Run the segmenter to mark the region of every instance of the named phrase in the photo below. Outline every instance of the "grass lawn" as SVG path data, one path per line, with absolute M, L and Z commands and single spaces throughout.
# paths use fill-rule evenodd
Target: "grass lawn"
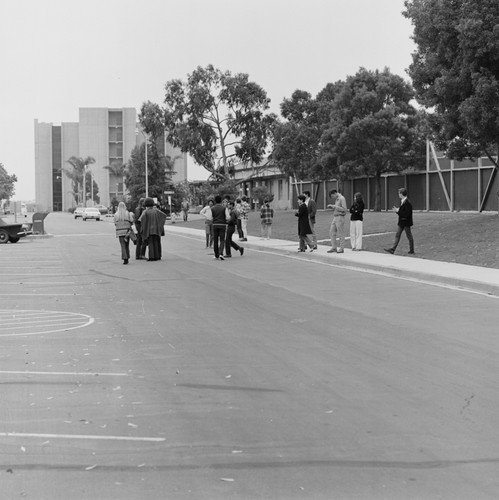
M 414 212 L 413 237 L 414 235 L 416 257 L 431 260 L 451 262 L 494 268 L 499 268 L 499 215 L 495 213 L 482 213 Z M 364 231 L 363 246 L 366 251 L 385 253 L 383 249 L 392 246 L 398 217 L 393 212 L 364 212 Z M 297 232 L 297 220 L 292 209 L 288 211 L 276 211 L 272 228 L 272 238 L 298 241 Z M 329 232 L 332 210 L 317 212 L 316 229 L 319 244 L 330 245 Z M 259 213 L 251 212 L 248 224 L 248 232 L 250 236 L 259 237 L 260 233 Z M 404 232 L 397 250 L 396 254 L 407 255 L 408 243 Z M 182 222 L 176 223 L 199 229 L 204 229 L 204 220 L 191 220 L 186 223 Z M 349 216 L 346 217 L 347 235 L 349 237 Z M 351 246 L 347 239 L 347 247 Z

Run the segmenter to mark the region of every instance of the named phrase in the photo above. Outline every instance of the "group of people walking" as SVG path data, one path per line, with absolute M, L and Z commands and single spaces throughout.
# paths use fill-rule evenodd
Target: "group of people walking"
M 154 261 L 161 260 L 162 256 L 161 238 L 164 234 L 164 227 L 166 219 L 166 214 L 157 208 L 152 198 L 141 198 L 137 207 L 133 213 L 128 211 L 124 202 L 120 202 L 114 217 L 114 222 L 116 230 L 116 236 L 119 240 L 121 249 L 121 257 L 125 265 L 129 264 L 130 256 L 130 240 L 136 245 L 135 256 L 136 260 L 146 260 L 146 251 L 147 253 L 147 261 Z
M 200 213 L 205 219 L 206 248 L 213 248 L 214 252 L 214 258 L 217 260 L 224 260 L 232 257 L 232 249 L 239 252 L 242 257 L 245 248 L 241 246 L 232 239 L 237 229 L 240 242 L 247 241 L 247 224 L 250 207 L 245 196 L 235 201 L 228 196 L 223 198 L 218 194 L 214 198 L 209 200 L 207 205 L 202 209 Z

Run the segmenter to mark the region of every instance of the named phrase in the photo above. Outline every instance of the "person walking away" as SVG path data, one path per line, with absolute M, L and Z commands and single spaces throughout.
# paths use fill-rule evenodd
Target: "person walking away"
M 345 241 L 345 215 L 347 212 L 346 200 L 340 192 L 336 190 L 331 190 L 329 195 L 333 203 L 328 205 L 328 208 L 333 208 L 333 217 L 330 228 L 331 248 L 327 253 L 344 253 Z M 337 248 L 337 237 L 341 245 Z
M 235 204 L 233 201 L 229 201 L 228 207 L 229 213 L 229 219 L 227 225 L 227 233 L 225 241 L 225 258 L 231 258 L 231 248 L 234 248 L 235 250 L 240 252 L 241 256 L 244 254 L 244 248 L 240 246 L 232 240 L 233 235 L 235 232 L 237 224 L 237 211 L 235 208 Z
M 363 212 L 365 208 L 362 195 L 359 191 L 354 196 L 354 201 L 352 205 L 349 210 L 351 215 L 350 224 L 350 239 L 351 247 L 353 251 L 362 251 L 363 221 Z
M 162 256 L 161 238 L 164 234 L 164 227 L 166 220 L 166 214 L 161 211 L 154 206 L 154 200 L 151 198 L 146 198 L 144 202 L 145 209 L 140 218 L 143 241 L 148 245 L 148 261 L 154 261 L 161 260 Z
M 262 239 L 267 239 L 268 241 L 271 237 L 271 232 L 274 214 L 274 210 L 270 207 L 270 203 L 268 199 L 265 199 L 260 212 L 261 222 L 261 229 Z
M 305 203 L 305 195 L 298 195 L 298 211 L 294 213 L 298 218 L 299 251 L 297 252 L 305 252 L 308 244 L 311 252 L 314 250 L 312 242 L 310 238 L 312 234 L 309 219 L 308 211 L 307 207 Z
M 138 205 L 134 212 L 134 220 L 135 226 L 137 233 L 136 250 L 135 255 L 136 260 L 144 259 L 145 254 L 146 250 L 146 246 L 143 244 L 143 240 L 142 236 L 141 227 L 140 217 L 145 209 L 144 206 L 144 198 L 140 198 Z
M 183 199 L 181 207 L 182 205 L 183 218 L 184 222 L 187 222 L 188 218 L 188 213 L 190 206 L 189 207 L 189 202 L 185 199 Z
M 383 249 L 389 253 L 394 254 L 399 243 L 402 232 L 405 232 L 409 242 L 409 254 L 414 254 L 414 241 L 411 228 L 413 225 L 413 208 L 408 198 L 408 191 L 404 188 L 399 188 L 398 193 L 401 202 L 400 207 L 393 207 L 393 211 L 398 214 L 398 221 L 394 244 L 389 248 Z
M 239 241 L 242 241 L 244 237 L 244 234 L 242 230 L 242 223 L 241 219 L 242 211 L 242 202 L 240 198 L 237 198 L 236 201 L 235 207 L 237 214 L 237 231 L 238 233 Z
M 246 196 L 242 196 L 241 211 L 241 227 L 243 235 L 243 237 L 241 241 L 247 241 L 247 226 L 249 218 L 250 206 L 248 202 L 247 203 L 247 198 Z
M 207 205 L 200 211 L 200 215 L 202 215 L 205 219 L 205 228 L 206 244 L 206 248 L 212 248 L 213 244 L 213 218 L 211 209 L 214 204 L 213 200 L 209 199 Z
M 223 253 L 225 242 L 227 223 L 229 216 L 227 208 L 222 203 L 222 199 L 220 195 L 215 195 L 215 203 L 211 209 L 213 221 L 214 256 L 215 260 L 224 260 Z
M 130 255 L 129 245 L 130 239 L 128 234 L 132 229 L 133 220 L 133 215 L 128 211 L 124 202 L 120 202 L 116 212 L 114 215 L 114 222 L 116 230 L 116 236 L 119 240 L 121 249 L 121 257 L 123 260 L 123 264 L 126 265 L 129 263 Z
M 310 224 L 312 231 L 312 239 L 314 250 L 318 248 L 317 245 L 317 238 L 315 230 L 316 217 L 317 207 L 316 202 L 312 199 L 310 195 L 310 191 L 303 191 L 303 195 L 305 195 L 305 203 L 307 206 L 309 217 Z

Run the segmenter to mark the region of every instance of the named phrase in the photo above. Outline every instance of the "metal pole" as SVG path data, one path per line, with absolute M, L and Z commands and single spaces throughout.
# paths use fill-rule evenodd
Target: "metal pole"
M 86 168 L 84 165 L 83 172 L 83 207 L 86 207 Z
M 93 183 L 93 172 L 92 168 L 90 168 L 91 178 L 91 193 L 92 207 L 94 204 L 94 200 Z
M 145 141 L 145 192 L 147 198 L 148 196 L 148 141 L 147 134 L 144 133 Z

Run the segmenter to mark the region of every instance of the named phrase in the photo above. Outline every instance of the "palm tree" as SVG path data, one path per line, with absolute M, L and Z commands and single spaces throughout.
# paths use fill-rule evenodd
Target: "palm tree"
M 125 186 L 125 182 L 126 166 L 125 164 L 118 164 L 116 163 L 111 165 L 103 167 L 104 168 L 108 170 L 110 174 L 115 176 L 117 177 L 116 184 L 116 193 L 118 196 L 119 182 L 119 178 L 121 178 L 124 186 Z M 125 191 L 125 187 L 123 187 L 123 192 Z
M 95 163 L 95 159 L 90 156 L 85 157 L 87 158 L 72 156 L 66 162 L 71 165 L 72 168 L 64 168 L 64 170 L 67 175 L 73 182 L 73 196 L 75 197 L 75 201 L 78 203 L 80 188 L 82 189 L 82 201 L 85 206 L 85 201 L 83 198 L 83 194 L 85 190 L 85 186 L 83 182 L 84 174 L 88 165 Z

